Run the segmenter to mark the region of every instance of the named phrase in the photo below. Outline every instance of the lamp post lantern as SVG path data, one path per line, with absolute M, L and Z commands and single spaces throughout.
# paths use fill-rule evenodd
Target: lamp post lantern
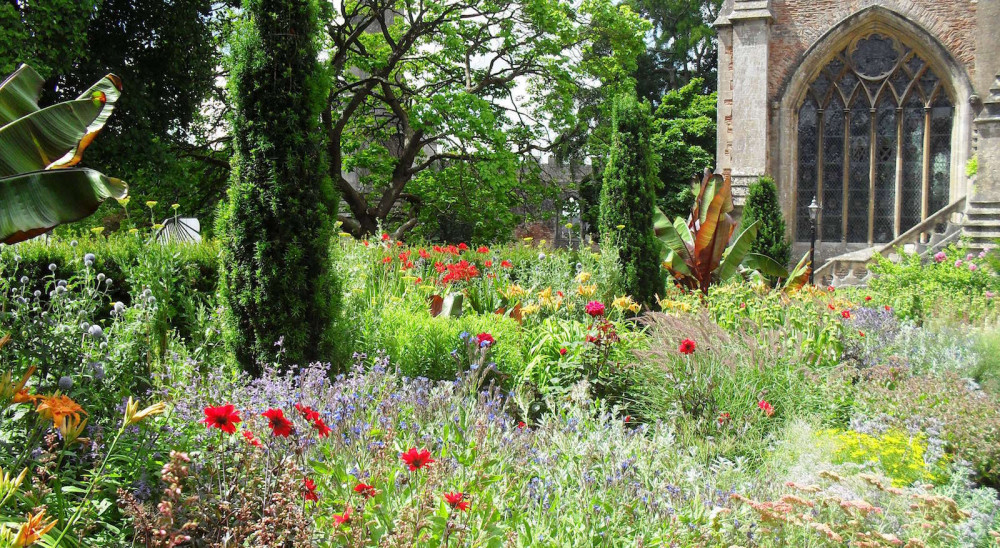
M 808 207 L 809 218 L 811 227 L 810 258 L 810 270 L 809 281 L 810 285 L 814 285 L 814 275 L 815 267 L 814 260 L 816 237 L 816 224 L 818 213 L 821 209 L 814 196 Z

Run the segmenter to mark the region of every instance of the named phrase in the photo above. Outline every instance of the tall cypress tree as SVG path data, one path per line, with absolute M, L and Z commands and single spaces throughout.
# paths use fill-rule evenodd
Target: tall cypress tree
M 615 97 L 612 112 L 612 138 L 601 193 L 599 222 L 602 245 L 616 249 L 623 274 L 624 290 L 640 303 L 648 307 L 655 306 L 655 294 L 662 293 L 663 283 L 656 240 L 652 230 L 654 209 L 656 202 L 655 155 L 650 145 L 651 117 L 648 103 L 639 103 L 633 94 Z
M 332 322 L 339 299 L 331 270 L 330 247 L 336 203 L 323 154 L 320 118 L 329 84 L 318 64 L 317 24 L 319 17 L 315 0 L 243 0 L 242 17 L 231 44 L 230 91 L 233 106 L 232 127 L 234 154 L 228 201 L 219 220 L 223 241 L 222 288 L 227 307 L 227 342 L 245 371 L 259 375 L 262 364 L 278 360 L 285 364 L 306 362 L 330 356 Z
M 751 248 L 751 252 L 761 254 L 771 258 L 783 265 L 787 266 L 791 257 L 791 245 L 786 236 L 786 225 L 780 208 L 776 185 L 772 178 L 764 176 L 750 185 L 742 214 L 741 226 L 746 227 L 759 220 L 757 237 Z

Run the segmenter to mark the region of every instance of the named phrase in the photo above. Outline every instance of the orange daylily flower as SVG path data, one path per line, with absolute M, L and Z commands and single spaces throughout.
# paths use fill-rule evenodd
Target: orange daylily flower
M 51 396 L 43 396 L 37 399 L 41 400 L 36 410 L 39 415 L 53 421 L 54 427 L 58 428 L 65 417 L 72 417 L 79 420 L 79 413 L 88 414 L 73 399 L 57 392 Z
M 45 509 L 34 515 L 29 514 L 25 523 L 22 524 L 14 541 L 14 546 L 20 548 L 30 546 L 36 542 L 56 525 L 57 520 L 53 520 L 47 524 L 43 523 L 45 519 Z

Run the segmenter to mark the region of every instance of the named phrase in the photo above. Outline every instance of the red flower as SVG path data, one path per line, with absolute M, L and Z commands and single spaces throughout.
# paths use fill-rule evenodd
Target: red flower
M 687 355 L 693 354 L 696 349 L 696 344 L 694 340 L 688 339 L 683 339 L 680 344 L 678 349 L 680 353 Z
M 859 330 L 859 334 L 861 337 L 865 337 L 865 333 L 864 332 Z
M 313 426 L 317 429 L 319 438 L 324 438 L 328 436 L 332 431 L 325 423 L 321 418 L 317 417 L 313 422 Z
M 305 406 L 300 403 L 296 403 L 294 407 L 300 412 L 307 421 L 313 421 L 319 419 L 319 413 L 307 406 Z
M 891 311 L 891 306 L 889 305 L 885 305 L 884 308 L 887 311 Z
M 484 246 L 480 246 L 477 250 L 478 253 L 483 254 L 487 254 L 490 252 L 489 251 L 488 247 Z
M 477 342 L 480 347 L 484 347 L 491 346 L 495 344 L 495 340 L 491 334 L 484 332 L 477 334 L 476 338 Z
M 387 264 L 392 262 L 392 260 L 393 260 L 391 256 L 387 256 L 382 259 L 383 264 Z
M 443 495 L 449 507 L 456 508 L 462 511 L 466 511 L 469 507 L 470 503 L 464 500 L 465 494 L 463 493 L 458 493 L 450 492 Z
M 868 302 L 872 300 L 872 297 L 870 296 L 866 296 L 865 299 L 866 302 Z
M 334 514 L 333 517 L 336 528 L 337 527 L 351 522 L 351 515 L 352 507 L 348 506 L 343 514 Z
M 492 260 L 488 260 L 484 262 L 484 266 L 487 268 L 494 266 Z
M 240 423 L 241 419 L 235 409 L 234 405 L 228 403 L 224 405 L 215 407 L 208 406 L 203 409 L 205 417 L 200 422 L 204 423 L 207 428 L 217 428 L 228 434 L 234 434 L 236 429 L 236 424 Z
M 631 417 L 630 415 L 626 415 L 624 418 L 624 421 L 625 423 L 629 423 L 631 421 Z
M 726 412 L 724 412 L 719 415 L 718 420 L 719 425 L 722 425 L 728 422 L 731 418 L 730 413 Z
M 438 273 L 442 273 L 446 271 L 446 267 L 443 262 L 438 261 L 433 264 L 435 268 Z
M 418 252 L 419 257 L 423 259 L 427 259 L 431 256 L 430 255 L 424 248 L 420 248 Z
M 376 494 L 376 490 L 374 486 L 361 482 L 354 487 L 354 491 L 359 494 L 366 499 L 374 497 Z
M 834 286 L 830 285 L 829 285 L 827 289 L 830 292 L 834 292 L 835 290 Z
M 368 241 L 367 240 L 363 240 L 363 242 L 362 242 L 365 247 L 368 247 L 370 245 Z
M 385 233 L 384 232 L 381 236 L 381 240 L 384 241 L 389 241 L 390 239 L 390 238 L 389 234 Z
M 304 491 L 303 495 L 306 500 L 314 501 L 318 501 L 318 495 L 316 492 L 316 486 L 313 480 L 306 478 L 303 481 Z
M 272 430 L 273 435 L 281 437 L 287 437 L 293 432 L 293 425 L 284 415 L 283 411 L 280 409 L 270 409 L 262 414 L 264 417 L 269 419 L 269 425 Z
M 422 277 L 417 277 L 414 282 L 415 284 L 419 284 L 422 283 L 423 280 Z
M 758 407 L 762 410 L 767 417 L 771 417 L 774 413 L 774 408 L 770 403 L 765 400 L 760 400 L 758 403 Z
M 405 263 L 408 262 L 411 255 L 411 251 L 410 250 L 406 250 L 406 251 L 400 253 L 398 256 L 401 262 Z
M 565 356 L 567 354 L 568 350 L 564 347 L 559 349 L 559 353 L 561 356 Z
M 512 268 L 513 265 L 512 264 L 509 260 L 502 260 L 501 263 L 501 267 L 506 268 Z
M 602 316 L 605 312 L 605 307 L 602 302 L 596 301 L 589 301 L 585 307 L 585 312 L 589 315 L 593 317 Z
M 829 305 L 828 303 L 828 308 L 831 310 L 835 310 L 836 308 L 831 302 Z
M 441 279 L 442 283 L 448 283 L 456 281 L 466 281 L 479 276 L 479 272 L 476 266 L 465 260 L 459 262 L 454 264 L 449 264 L 444 267 L 448 273 Z M 440 268 L 438 271 L 441 272 Z
M 437 245 L 434 245 L 433 248 L 434 251 L 438 253 L 443 253 L 444 251 L 444 250 L 441 246 Z
M 261 441 L 255 437 L 253 433 L 248 430 L 244 430 L 242 433 L 243 436 L 249 444 L 255 447 L 261 447 L 262 445 Z
M 599 340 L 596 336 L 590 335 L 588 335 L 586 341 L 589 343 L 593 343 L 595 344 L 599 342 Z
M 469 249 L 467 245 L 463 242 L 458 245 L 458 250 L 463 251 L 465 251 Z
M 851 315 L 849 311 L 850 310 L 844 310 L 841 312 L 841 316 L 845 319 L 850 319 Z
M 519 421 L 517 425 L 517 428 L 522 429 L 526 427 L 526 423 L 523 421 Z
M 430 458 L 430 453 L 427 449 L 418 450 L 414 447 L 401 455 L 401 458 L 406 465 L 408 465 L 410 471 L 415 471 L 423 468 L 435 462 L 434 460 Z

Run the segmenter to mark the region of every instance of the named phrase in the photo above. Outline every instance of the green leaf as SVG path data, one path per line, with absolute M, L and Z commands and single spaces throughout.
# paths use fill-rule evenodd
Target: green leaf
M 766 276 L 773 278 L 787 278 L 789 274 L 786 268 L 775 260 L 762 254 L 752 253 L 747 254 L 742 263 L 746 267 L 756 271 Z
M 754 222 L 741 233 L 730 247 L 725 252 L 725 257 L 718 271 L 718 280 L 722 283 L 736 273 L 738 266 L 743 262 L 745 257 L 751 248 L 754 240 L 756 239 L 759 222 Z
M 78 164 L 82 158 L 83 152 L 103 128 L 113 111 L 115 105 L 121 94 L 122 85 L 120 80 L 115 74 L 108 74 L 81 94 L 77 99 L 84 101 L 97 101 L 103 104 L 101 111 L 87 126 L 85 135 L 71 151 L 54 163 L 52 167 L 68 167 Z
M 42 90 L 44 80 L 32 67 L 23 64 L 0 84 L 0 127 L 38 110 L 37 102 Z
M 684 239 L 686 234 L 687 240 L 691 239 L 690 233 L 683 221 L 679 219 L 673 224 L 664 221 L 667 219 L 657 207 L 654 219 L 654 231 L 658 240 L 664 245 L 661 249 L 661 258 L 665 259 L 669 253 L 673 253 L 678 256 L 683 261 L 688 263 L 691 259 L 691 255 L 688 242 Z M 678 225 L 683 226 L 684 233 L 682 234 L 678 229 Z
M 806 252 L 789 275 L 787 280 L 782 288 L 786 291 L 793 291 L 801 288 L 808 283 L 809 276 L 812 272 L 811 263 L 808 259 L 810 254 Z
M 37 171 L 0 178 L 0 242 L 8 244 L 16 243 L 39 235 L 60 224 L 76 221 L 93 213 L 104 200 L 111 197 L 121 199 L 127 195 L 127 185 L 121 180 L 108 177 L 94 170 L 83 168 L 73 168 L 47 171 Z

